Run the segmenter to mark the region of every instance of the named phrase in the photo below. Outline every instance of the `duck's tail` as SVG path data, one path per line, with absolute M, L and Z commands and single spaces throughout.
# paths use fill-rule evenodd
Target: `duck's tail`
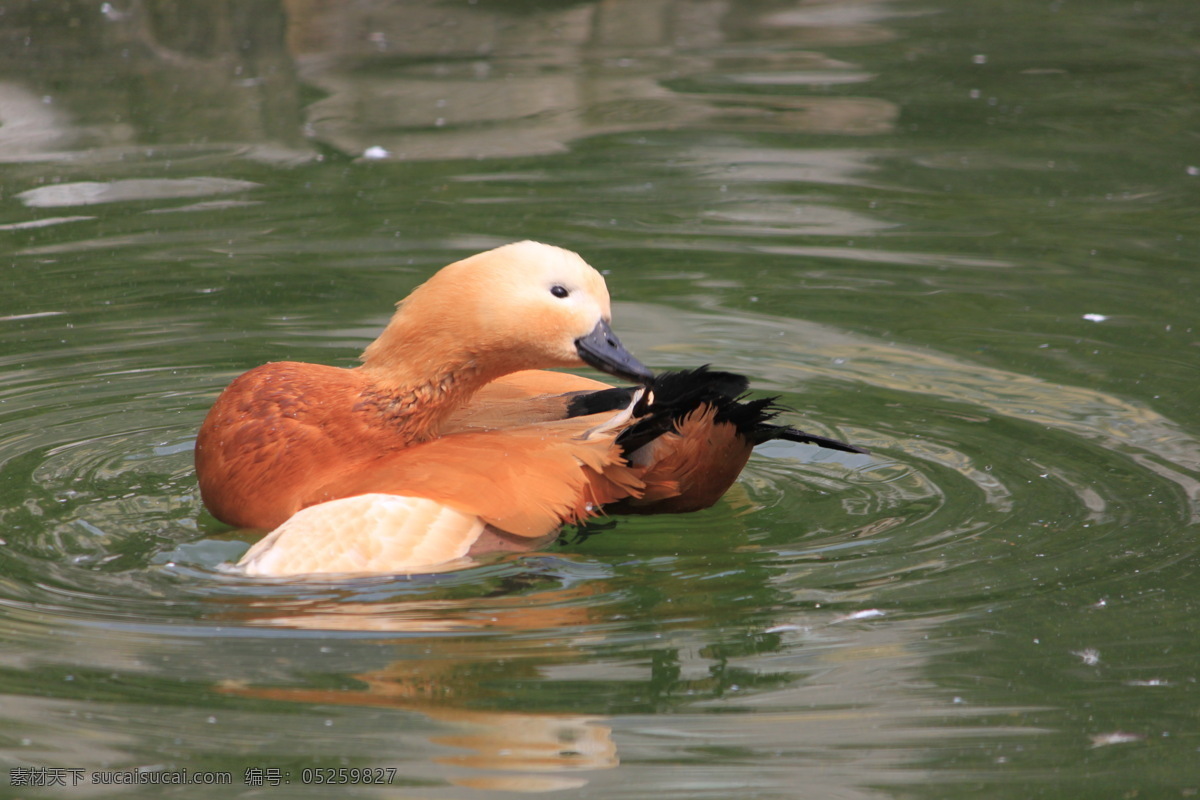
M 698 369 L 661 373 L 650 382 L 649 389 L 634 412 L 640 417 L 615 440 L 628 462 L 641 470 L 646 489 L 641 497 L 624 500 L 605 509 L 615 513 L 653 513 L 693 511 L 713 505 L 740 474 L 754 446 L 771 440 L 782 439 L 852 453 L 867 453 L 864 448 L 773 422 L 784 409 L 774 397 L 747 398 L 748 379 L 740 375 L 712 370 L 705 366 Z M 595 411 L 607 404 L 617 404 L 619 396 L 628 399 L 628 389 L 601 391 L 578 401 Z
M 851 453 L 866 454 L 866 449 L 840 440 L 803 431 L 793 427 L 773 423 L 779 414 L 789 409 L 778 404 L 778 397 L 750 398 L 746 394 L 749 384 L 748 379 L 738 374 L 712 370 L 706 365 L 695 369 L 660 373 L 655 376 L 635 413 L 641 417 L 634 425 L 625 430 L 617 440 L 627 453 L 631 453 L 662 435 L 676 429 L 684 418 L 705 406 L 713 408 L 713 424 L 730 423 L 740 436 L 753 446 L 772 440 L 781 439 Z M 596 402 L 616 402 L 616 395 Z M 624 393 L 631 390 L 618 389 L 611 391 Z

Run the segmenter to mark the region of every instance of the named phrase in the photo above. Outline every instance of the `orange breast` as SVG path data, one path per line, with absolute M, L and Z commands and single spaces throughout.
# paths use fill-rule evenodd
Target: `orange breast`
M 596 514 L 600 506 L 641 491 L 641 483 L 613 443 L 620 428 L 589 437 L 587 432 L 603 424 L 612 414 L 564 419 L 566 400 L 540 391 L 605 387 L 596 381 L 557 373 L 517 373 L 487 386 L 445 426 L 445 435 L 427 442 L 414 442 L 381 409 L 378 387 L 359 371 L 292 362 L 276 362 L 251 370 L 234 381 L 217 400 L 198 433 L 196 463 L 204 503 L 216 518 L 238 527 L 275 528 L 301 509 L 323 501 L 369 493 L 422 496 L 474 513 L 501 530 L 523 536 L 543 536 L 565 522 Z
M 274 528 L 311 501 L 314 492 L 338 474 L 352 472 L 383 451 L 405 446 L 404 440 L 382 427 L 378 412 L 363 401 L 370 396 L 370 383 L 357 371 L 297 362 L 274 362 L 254 369 L 237 378 L 218 398 L 199 431 L 196 448 L 196 465 L 203 501 L 216 518 L 240 527 Z

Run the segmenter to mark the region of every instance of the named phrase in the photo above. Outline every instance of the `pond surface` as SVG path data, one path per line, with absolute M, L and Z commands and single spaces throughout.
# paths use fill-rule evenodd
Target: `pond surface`
M 1192 2 L 673 0 L 186 4 L 10 2 L 0 20 L 0 746 L 9 797 L 162 797 L 163 786 L 103 786 L 106 771 L 143 776 L 230 774 L 232 796 L 328 796 L 330 779 L 351 797 L 486 798 L 538 793 L 581 798 L 869 798 L 1190 797 L 1200 793 L 1200 642 L 1198 636 L 1200 129 L 1200 20 Z M 710 363 L 750 375 L 756 392 L 779 395 L 791 424 L 871 447 L 868 457 L 781 443 L 764 446 L 720 505 L 691 515 L 623 519 L 534 553 L 448 574 L 318 583 L 253 581 L 221 571 L 252 539 L 203 512 L 190 456 L 196 430 L 216 394 L 240 371 L 279 358 L 351 366 L 400 298 L 442 264 L 522 237 L 572 247 L 608 276 L 618 333 L 642 360 L 660 369 Z M 212 797 L 212 787 L 183 785 L 171 797 Z

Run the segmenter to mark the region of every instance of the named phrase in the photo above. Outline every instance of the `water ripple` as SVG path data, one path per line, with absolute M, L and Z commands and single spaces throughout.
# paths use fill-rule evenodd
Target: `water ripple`
M 7 605 L 37 601 L 42 612 L 140 629 L 200 617 L 214 626 L 413 634 L 578 631 L 605 638 L 619 631 L 628 604 L 645 602 L 615 570 L 669 570 L 679 581 L 705 580 L 736 598 L 764 570 L 789 602 L 837 604 L 907 600 L 943 604 L 951 597 L 1024 593 L 1028 585 L 996 585 L 989 566 L 1018 552 L 1033 557 L 1026 576 L 1032 586 L 1090 581 L 1107 574 L 1132 545 L 1125 529 L 1149 505 L 1173 504 L 1175 517 L 1195 518 L 1200 447 L 1167 419 L 1135 403 L 1084 388 L 1058 385 L 795 320 L 714 310 L 687 312 L 623 303 L 625 338 L 660 367 L 712 361 L 751 373 L 758 389 L 779 393 L 784 404 L 800 410 L 788 422 L 872 447 L 873 455 L 843 454 L 785 442 L 762 446 L 722 505 L 697 515 L 624 520 L 579 542 L 569 536 L 548 556 L 509 557 L 451 575 L 309 584 L 247 580 L 221 571 L 246 545 L 202 513 L 194 482 L 190 453 L 194 428 L 224 377 L 199 368 L 166 368 L 143 361 L 137 331 L 99 361 L 65 357 L 7 385 L 4 397 L 9 435 L 0 451 L 4 480 L 22 486 L 23 501 L 0 510 L 6 532 L 2 558 L 29 582 L 0 586 Z M 681 602 L 675 624 L 688 628 L 698 611 Z M 769 330 L 775 356 L 764 363 L 760 342 Z M 1141 542 L 1142 561 L 1162 556 L 1151 542 Z M 365 324 L 342 337 L 367 337 L 372 326 Z M 1059 532 L 1091 530 L 1086 541 Z M 161 596 L 175 597 L 170 605 L 151 606 Z

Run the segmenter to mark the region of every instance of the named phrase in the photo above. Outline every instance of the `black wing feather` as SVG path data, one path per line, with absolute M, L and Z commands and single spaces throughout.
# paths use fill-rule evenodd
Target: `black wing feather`
M 716 408 L 715 421 L 732 423 L 741 435 L 755 445 L 777 439 L 815 445 L 844 452 L 866 454 L 868 450 L 833 438 L 808 433 L 789 426 L 774 424 L 773 420 L 786 409 L 778 405 L 775 397 L 749 399 L 746 394 L 749 384 L 747 377 L 732 373 L 712 370 L 706 365 L 695 369 L 660 373 L 651 380 L 646 401 L 635 411 L 640 417 L 636 423 L 622 432 L 617 441 L 625 453 L 631 453 L 674 428 L 677 422 L 702 404 L 708 404 Z M 568 407 L 570 414 L 597 413 L 618 409 L 631 398 L 633 389 L 614 389 L 591 393 L 573 399 Z

